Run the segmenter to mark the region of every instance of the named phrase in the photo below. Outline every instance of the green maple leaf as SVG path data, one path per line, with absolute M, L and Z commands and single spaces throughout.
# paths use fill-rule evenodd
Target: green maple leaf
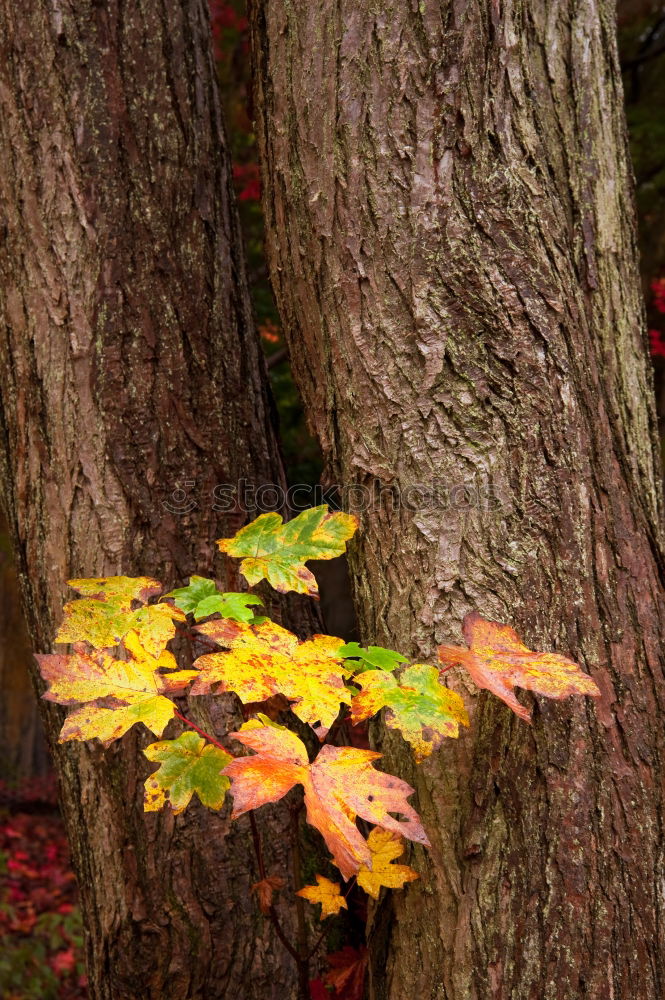
M 233 759 L 229 754 L 204 740 L 195 733 L 187 731 L 174 740 L 165 740 L 150 745 L 143 751 L 150 761 L 159 762 L 160 766 L 145 782 L 144 811 L 159 811 L 167 800 L 175 814 L 183 812 L 195 792 L 203 804 L 212 809 L 221 809 L 230 781 L 221 772 Z
M 389 727 L 400 731 L 405 739 L 414 747 L 416 759 L 420 761 L 431 754 L 434 749 L 438 748 L 446 737 L 458 737 L 460 723 L 469 726 L 469 720 L 460 695 L 442 685 L 436 668 L 423 664 L 416 664 L 403 671 L 399 680 L 389 673 L 378 670 L 363 672 L 355 681 L 363 690 L 352 700 L 351 718 L 354 723 L 369 718 L 384 707 L 388 710 L 385 721 Z
M 349 642 L 340 650 L 341 654 L 354 659 L 345 661 L 345 666 L 357 673 L 376 668 L 386 671 L 392 672 L 402 663 L 407 662 L 407 658 L 392 650 L 376 646 L 362 647 L 356 642 Z
M 330 513 L 326 505 L 322 505 L 305 511 L 287 523 L 276 513 L 263 514 L 239 531 L 232 539 L 220 539 L 217 543 L 221 551 L 242 559 L 240 570 L 251 586 L 265 578 L 279 593 L 292 591 L 318 597 L 318 586 L 312 573 L 304 566 L 307 560 L 329 560 L 344 553 L 347 540 L 356 532 L 357 522 L 355 516 L 339 512 Z
M 197 576 L 192 576 L 188 586 L 174 590 L 166 596 L 174 599 L 176 606 L 186 614 L 191 613 L 197 621 L 219 612 L 223 618 L 244 622 L 254 622 L 255 620 L 251 606 L 262 605 L 262 601 L 258 596 L 244 593 L 221 593 L 213 580 Z

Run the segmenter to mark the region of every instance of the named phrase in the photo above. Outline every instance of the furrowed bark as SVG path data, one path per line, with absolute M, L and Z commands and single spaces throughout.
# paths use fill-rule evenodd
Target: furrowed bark
M 534 699 L 534 726 L 524 725 L 494 698 L 476 694 L 458 670 L 445 678 L 467 698 L 473 728 L 417 770 L 398 736 L 381 731 L 384 765 L 412 781 L 433 849 L 411 855 L 423 878 L 380 902 L 369 925 L 372 1000 L 534 1000 L 663 996 L 663 770 L 665 600 L 652 382 L 645 340 L 613 5 L 609 0 L 497 2 L 323 0 L 315 5 L 253 0 L 252 28 L 268 251 L 273 282 L 309 418 L 322 443 L 331 481 L 365 490 L 375 503 L 365 510 L 352 558 L 362 639 L 431 659 L 439 642 L 460 642 L 460 621 L 470 609 L 515 626 L 529 645 L 572 655 L 600 684 L 602 701 Z
M 1 489 L 17 554 L 29 625 L 37 652 L 49 650 L 71 577 L 123 574 L 156 576 L 169 588 L 194 573 L 213 575 L 233 590 L 241 586 L 215 554 L 214 540 L 238 529 L 244 516 L 215 511 L 214 486 L 245 478 L 256 483 L 281 483 L 282 477 L 260 350 L 251 314 L 212 57 L 207 7 L 202 0 L 52 3 L 37 0 L 22 7 L 4 0 L 0 4 L 0 395 Z M 95 1000 L 287 997 L 295 993 L 295 967 L 258 911 L 249 887 L 257 879 L 247 821 L 230 824 L 229 809 L 214 815 L 196 804 L 180 817 L 142 812 L 142 781 L 152 769 L 140 750 L 153 739 L 139 726 L 105 753 L 96 745 L 56 744 L 65 711 L 42 702 L 43 716 L 54 756 L 85 918 L 91 995 Z M 288 866 L 288 809 L 260 814 L 268 873 Z M 190 714 L 220 734 L 238 724 L 235 702 L 219 698 L 206 709 L 193 699 Z

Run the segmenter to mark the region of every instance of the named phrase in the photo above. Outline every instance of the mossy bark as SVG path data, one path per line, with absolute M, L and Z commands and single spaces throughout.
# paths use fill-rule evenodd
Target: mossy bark
M 316 4 L 253 0 L 251 20 L 270 270 L 309 419 L 322 443 L 331 480 L 365 491 L 361 530 L 351 556 L 362 637 L 422 658 L 433 658 L 437 643 L 460 641 L 460 620 L 471 610 L 514 625 L 530 645 L 571 655 L 597 680 L 602 701 L 534 699 L 534 725 L 526 726 L 490 695 L 477 696 L 463 676 L 447 675 L 469 703 L 473 728 L 417 769 L 397 735 L 380 733 L 385 766 L 412 781 L 433 850 L 410 852 L 422 879 L 381 901 L 369 922 L 372 1000 L 576 1000 L 580 997 L 655 1000 L 665 991 L 663 897 L 663 796 L 665 593 L 651 370 L 646 347 L 613 5 L 609 0 L 386 1 L 324 0 Z
M 251 313 L 212 56 L 207 5 L 201 0 L 54 3 L 36 0 L 23 6 L 0 1 L 0 488 L 16 550 L 30 631 L 37 651 L 49 650 L 71 578 L 123 573 L 156 575 L 168 587 L 200 572 L 238 589 L 215 552 L 214 540 L 239 528 L 244 514 L 215 511 L 214 486 L 244 478 L 257 483 L 283 481 L 262 360 Z M 296 968 L 259 912 L 249 887 L 257 878 L 246 819 L 231 826 L 228 809 L 216 815 L 195 804 L 180 817 L 142 812 L 142 782 L 151 768 L 141 751 L 151 737 L 139 726 L 105 753 L 99 746 L 56 743 L 64 711 L 42 702 L 45 725 L 53 751 L 86 923 L 90 994 L 94 1000 L 211 1000 L 240 996 L 257 1000 L 295 995 Z M 261 813 L 268 873 L 288 868 L 288 810 L 281 808 Z M 218 698 L 214 708 L 190 708 L 223 733 L 239 721 L 233 704 Z

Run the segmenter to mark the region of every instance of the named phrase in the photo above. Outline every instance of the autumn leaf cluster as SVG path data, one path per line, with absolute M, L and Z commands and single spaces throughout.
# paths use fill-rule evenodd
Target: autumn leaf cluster
M 344 881 L 352 879 L 375 899 L 383 888 L 398 888 L 418 877 L 412 868 L 394 862 L 404 853 L 404 839 L 428 847 L 428 836 L 410 799 L 415 790 L 403 780 L 376 768 L 380 753 L 337 743 L 345 721 L 361 723 L 383 711 L 385 725 L 403 735 L 420 765 L 470 723 L 463 697 L 443 677 L 454 666 L 464 667 L 470 680 L 496 694 L 521 718 L 530 722 L 530 711 L 515 698 L 515 686 L 558 700 L 572 694 L 599 695 L 595 682 L 565 655 L 529 651 L 510 626 L 496 624 L 471 611 L 462 624 L 467 646 L 440 645 L 436 662 L 413 662 L 397 651 L 351 643 L 330 635 L 314 635 L 304 641 L 257 612 L 263 601 L 254 593 L 222 593 L 213 579 L 193 576 L 187 585 L 163 595 L 159 580 L 121 577 L 70 580 L 79 597 L 67 604 L 55 642 L 69 644 L 69 651 L 38 656 L 48 700 L 71 708 L 60 733 L 60 741 L 98 739 L 106 747 L 139 722 L 160 739 L 176 716 L 184 719 L 174 699 L 233 692 L 254 716 L 236 731 L 209 738 L 189 730 L 146 746 L 145 756 L 158 767 L 145 781 L 145 810 L 183 812 L 195 795 L 206 808 L 222 809 L 230 788 L 234 818 L 283 798 L 296 784 L 302 787 L 307 821 L 319 831 Z M 357 528 L 354 516 L 314 507 L 285 524 L 278 514 L 264 514 L 218 545 L 221 551 L 240 560 L 240 571 L 250 586 L 265 580 L 281 594 L 291 591 L 317 597 L 317 583 L 306 562 L 340 556 Z M 316 884 L 300 890 L 301 897 L 320 905 L 323 918 L 347 906 L 339 883 L 317 874 Z M 288 707 L 311 732 L 315 751 L 280 720 L 279 706 Z M 272 876 L 254 886 L 262 909 L 267 906 L 284 881 Z M 178 661 L 179 636 L 194 654 L 185 665 Z

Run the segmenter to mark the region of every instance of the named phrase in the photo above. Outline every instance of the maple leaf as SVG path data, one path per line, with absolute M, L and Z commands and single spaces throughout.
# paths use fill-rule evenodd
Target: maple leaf
M 163 651 L 159 658 L 151 657 L 142 647 L 136 633 L 129 633 L 133 637 L 128 643 L 141 657 L 128 660 L 117 659 L 103 652 L 85 653 L 81 648 L 71 655 L 47 654 L 36 657 L 48 688 L 43 698 L 64 705 L 83 704 L 67 717 L 60 733 L 59 742 L 97 738 L 106 746 L 123 735 L 135 723 L 142 722 L 159 737 L 174 714 L 175 706 L 165 693 L 180 693 L 195 675 L 194 671 L 173 671 L 163 675 L 157 670 L 176 668 L 176 661 L 168 651 Z M 104 702 L 113 699 L 114 704 L 111 708 Z
M 519 703 L 513 692 L 513 687 L 521 687 L 551 698 L 560 699 L 577 693 L 599 698 L 600 691 L 591 677 L 583 673 L 575 662 L 559 654 L 532 651 L 522 643 L 514 629 L 485 619 L 475 611 L 464 617 L 463 634 L 470 648 L 441 645 L 438 650 L 440 662 L 448 667 L 459 665 L 464 666 L 478 687 L 488 689 L 504 701 L 522 719 L 531 723 L 531 712 Z
M 356 642 L 348 642 L 341 651 L 344 656 L 354 658 L 347 661 L 350 668 L 356 673 L 363 672 L 375 668 L 386 671 L 394 671 L 402 663 L 408 662 L 407 658 L 396 652 L 382 647 L 370 646 L 365 649 Z
M 332 1000 L 362 1000 L 364 993 L 364 983 L 368 960 L 368 953 L 366 948 L 355 949 L 347 945 L 340 951 L 326 956 L 330 969 L 324 978 L 324 983 L 333 988 Z
M 420 762 L 438 748 L 446 737 L 458 737 L 460 723 L 469 726 L 469 720 L 460 695 L 442 685 L 436 668 L 423 664 L 415 664 L 402 672 L 399 682 L 393 674 L 377 670 L 363 672 L 355 678 L 355 683 L 362 687 L 361 693 L 355 696 L 352 701 L 351 720 L 355 723 L 369 718 L 383 707 L 387 707 L 386 723 L 390 728 L 397 729 L 414 748 L 416 760 Z
M 232 759 L 231 755 L 204 740 L 195 733 L 186 731 L 176 739 L 163 741 L 149 745 L 143 752 L 149 760 L 160 764 L 160 768 L 145 780 L 144 811 L 158 811 L 168 801 L 175 815 L 183 812 L 195 792 L 204 806 L 217 810 L 222 807 L 226 792 L 230 784 L 229 779 L 220 773 Z
M 267 803 L 278 801 L 298 782 L 304 786 L 308 822 L 319 830 L 345 880 L 357 872 L 361 864 L 372 865 L 371 851 L 355 824 L 356 816 L 427 846 L 429 842 L 415 810 L 406 801 L 414 791 L 406 782 L 372 767 L 381 754 L 349 747 L 324 746 L 313 763 L 309 765 L 306 747 L 295 734 L 283 727 L 263 726 L 253 721 L 244 725 L 233 737 L 257 752 L 254 756 L 236 758 L 223 771 L 231 778 L 234 801 L 233 818 Z M 407 818 L 398 821 L 389 813 L 397 813 Z
M 313 904 L 321 904 L 321 919 L 337 914 L 341 908 L 348 909 L 346 901 L 340 893 L 340 885 L 316 873 L 317 886 L 307 886 L 299 890 L 296 895 L 306 899 Z
M 157 656 L 175 634 L 174 619 L 184 620 L 184 614 L 178 609 L 163 603 L 132 610 L 132 603 L 146 600 L 162 589 L 162 584 L 150 578 L 120 577 L 69 580 L 69 585 L 85 597 L 67 603 L 64 607 L 64 619 L 55 637 L 55 642 L 70 643 L 87 642 L 97 649 L 109 648 L 118 644 L 131 629 L 140 632 L 144 646 Z
M 250 606 L 262 605 L 263 601 L 258 596 L 245 593 L 221 593 L 213 580 L 197 576 L 192 576 L 188 586 L 174 590 L 165 596 L 174 599 L 176 606 L 186 614 L 191 613 L 197 621 L 216 613 L 221 614 L 223 618 L 250 623 L 255 616 Z
M 335 637 L 315 635 L 304 643 L 287 630 L 272 622 L 255 625 L 225 620 L 214 620 L 196 627 L 198 631 L 231 650 L 225 653 L 209 653 L 198 658 L 193 665 L 201 672 L 191 691 L 192 695 L 208 694 L 213 686 L 220 685 L 219 690 L 235 692 L 243 703 L 261 702 L 279 693 L 293 702 L 293 710 L 298 717 L 312 725 L 319 720 L 326 731 L 337 717 L 341 703 L 350 704 L 351 698 L 343 680 L 347 672 L 342 664 L 343 657 L 340 652 L 344 640 Z
M 110 601 L 128 610 L 134 601 L 147 602 L 149 598 L 160 593 L 162 589 L 162 584 L 153 578 L 141 577 L 111 576 L 113 577 L 72 579 L 67 582 L 69 586 L 85 597 L 91 597 L 104 601 Z
M 157 655 L 175 635 L 174 619 L 184 620 L 185 616 L 179 609 L 163 603 L 147 606 L 134 611 L 124 610 L 120 604 L 93 599 L 81 599 L 67 603 L 64 607 L 65 618 L 56 635 L 55 642 L 75 643 L 85 641 L 99 650 L 117 645 L 132 630 L 140 633 L 144 645 L 153 655 Z
M 379 898 L 380 888 L 384 887 L 393 889 L 402 888 L 405 883 L 419 878 L 418 873 L 408 866 L 391 863 L 403 854 L 404 848 L 401 838 L 393 833 L 376 827 L 370 832 L 367 843 L 372 855 L 372 864 L 371 871 L 365 864 L 360 867 L 357 877 L 358 885 L 366 892 L 375 899 Z
M 278 876 L 268 876 L 251 886 L 251 891 L 256 893 L 258 898 L 260 911 L 265 915 L 269 914 L 272 904 L 274 893 L 283 888 L 286 884 L 285 879 Z
M 293 591 L 318 597 L 318 587 L 313 574 L 304 566 L 307 560 L 329 560 L 344 553 L 346 542 L 357 529 L 357 519 L 352 515 L 339 512 L 330 513 L 327 506 L 323 505 L 305 511 L 286 524 L 278 513 L 265 513 L 239 531 L 233 538 L 220 539 L 217 543 L 221 551 L 242 559 L 240 570 L 250 584 L 256 584 L 265 577 L 277 592 Z

